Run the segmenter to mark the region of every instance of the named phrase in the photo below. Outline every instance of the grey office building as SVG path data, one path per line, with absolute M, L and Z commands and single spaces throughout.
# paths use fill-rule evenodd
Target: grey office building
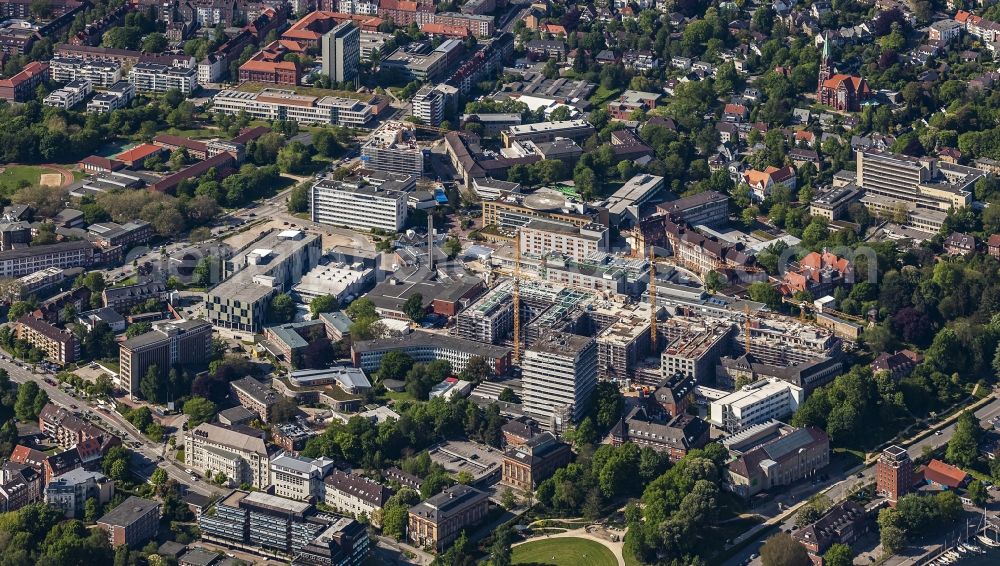
M 345 21 L 335 27 L 329 32 L 322 36 L 321 43 L 323 60 L 322 67 L 323 73 L 329 76 L 331 81 L 338 82 L 350 81 L 355 78 L 360 60 L 360 30 L 350 21 Z

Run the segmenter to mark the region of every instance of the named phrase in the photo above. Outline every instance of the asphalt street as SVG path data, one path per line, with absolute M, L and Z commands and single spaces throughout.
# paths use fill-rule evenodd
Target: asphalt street
M 20 383 L 33 381 L 48 394 L 51 401 L 70 410 L 77 411 L 84 417 L 105 429 L 119 435 L 133 454 L 131 466 L 138 478 L 146 481 L 157 467 L 163 468 L 171 478 L 186 486 L 189 490 L 205 495 L 223 493 L 222 489 L 191 477 L 182 465 L 177 463 L 166 450 L 166 443 L 154 443 L 135 430 L 133 426 L 112 410 L 100 411 L 90 405 L 85 401 L 74 397 L 58 387 L 51 386 L 43 381 L 45 375 L 36 374 L 13 361 L 4 353 L 4 359 L 0 359 L 0 367 L 6 369 L 13 382 Z M 159 457 L 163 457 L 163 461 L 158 462 Z M 182 436 L 177 439 L 182 442 Z

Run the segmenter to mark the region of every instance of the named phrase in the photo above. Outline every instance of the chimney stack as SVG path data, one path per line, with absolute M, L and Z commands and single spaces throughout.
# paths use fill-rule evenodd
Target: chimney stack
M 429 269 L 433 274 L 434 268 L 434 259 L 433 255 L 434 245 L 434 239 L 433 216 L 429 213 L 428 216 L 427 238 L 428 238 L 427 244 L 428 248 L 428 265 Z

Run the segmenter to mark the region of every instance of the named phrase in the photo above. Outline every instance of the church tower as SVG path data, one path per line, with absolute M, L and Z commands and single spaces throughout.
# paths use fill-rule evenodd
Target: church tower
M 818 99 L 822 99 L 823 86 L 825 81 L 832 77 L 832 72 L 830 62 L 831 57 L 830 42 L 829 36 L 824 32 L 824 39 L 820 65 L 819 67 L 817 93 Z

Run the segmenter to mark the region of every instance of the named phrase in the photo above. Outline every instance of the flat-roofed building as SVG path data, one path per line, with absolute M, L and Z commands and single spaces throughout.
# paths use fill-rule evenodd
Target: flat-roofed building
M 192 67 L 173 66 L 146 62 L 141 62 L 132 67 L 129 73 L 128 79 L 138 92 L 157 93 L 162 93 L 175 88 L 185 95 L 189 95 L 198 87 L 197 78 L 197 69 Z
M 703 326 L 695 325 L 683 330 L 680 335 L 669 342 L 661 354 L 661 377 L 667 378 L 678 373 L 682 373 L 691 377 L 700 383 L 709 383 L 714 380 L 716 363 L 728 347 L 729 338 L 733 331 L 733 325 L 721 322 L 709 322 Z
M 493 137 L 512 127 L 521 125 L 523 120 L 521 114 L 517 113 L 476 113 L 474 114 L 463 114 L 461 117 L 461 124 L 463 127 L 468 124 L 473 123 L 479 124 L 483 127 L 482 135 L 488 137 Z
M 213 98 L 213 110 L 230 115 L 238 115 L 244 112 L 257 119 L 294 121 L 302 125 L 331 124 L 352 127 L 361 127 L 367 125 L 375 115 L 374 105 L 358 99 L 333 96 L 318 97 L 298 94 L 290 90 L 266 88 L 258 92 L 249 92 L 237 90 L 220 90 Z
M 117 378 L 120 389 L 134 396 L 139 392 L 139 383 L 148 374 L 150 367 L 155 365 L 162 378 L 166 377 L 171 368 L 178 365 L 182 367 L 197 368 L 207 364 L 210 355 L 212 327 L 207 322 L 199 320 L 188 320 L 161 324 L 151 331 L 128 339 L 120 343 L 119 360 L 120 371 Z
M 358 66 L 360 62 L 360 30 L 351 20 L 345 20 L 323 35 L 320 41 L 322 50 L 323 61 L 322 66 L 323 73 L 336 83 L 340 83 L 353 80 L 357 74 Z
M 364 230 L 379 229 L 397 233 L 405 227 L 408 213 L 407 203 L 408 193 L 393 188 L 356 183 L 349 183 L 327 179 L 322 179 L 313 185 L 310 192 L 312 220 L 317 223 L 336 226 L 344 226 Z
M 785 381 L 774 378 L 768 378 L 752 383 L 722 398 L 711 401 L 710 410 L 710 419 L 714 424 L 731 433 L 736 432 L 753 425 L 764 423 L 771 420 L 782 420 L 793 414 L 804 400 L 804 394 L 801 388 Z
M 522 365 L 523 405 L 525 413 L 538 421 L 543 429 L 559 433 L 581 419 L 590 405 L 592 395 L 597 383 L 597 348 L 595 339 L 557 331 L 551 331 L 542 336 L 525 351 Z
M 185 433 L 185 465 L 202 474 L 214 476 L 221 473 L 230 481 L 237 484 L 247 483 L 258 489 L 265 489 L 271 485 L 270 470 L 270 461 L 262 433 L 253 429 L 243 429 L 208 423 L 203 423 Z
M 554 253 L 567 256 L 579 262 L 596 253 L 608 250 L 609 232 L 606 227 L 593 223 L 578 227 L 570 223 L 551 220 L 532 219 L 521 228 L 520 246 L 522 255 L 541 257 Z
M 436 495 L 417 505 L 410 508 L 407 532 L 408 541 L 416 546 L 441 551 L 458 537 L 460 532 L 468 527 L 476 525 L 485 518 L 489 508 L 488 494 L 477 489 L 459 484 L 445 489 L 442 493 Z
M 333 470 L 333 461 L 324 457 L 313 459 L 283 453 L 272 457 L 270 464 L 271 481 L 274 487 L 274 494 L 278 496 L 301 501 L 315 501 L 322 500 L 324 496 L 324 477 Z
M 858 200 L 861 195 L 861 191 L 855 184 L 851 183 L 838 187 L 833 187 L 826 191 L 822 192 L 818 195 L 810 202 L 809 213 L 814 216 L 821 216 L 830 220 L 837 220 L 845 216 L 850 205 Z
M 692 226 L 704 225 L 710 227 L 715 227 L 728 221 L 728 196 L 716 191 L 706 191 L 701 193 L 660 204 L 658 208 L 679 220 Z
M 863 189 L 866 196 L 872 195 L 912 204 L 917 208 L 945 211 L 971 204 L 974 184 L 983 176 L 983 172 L 974 168 L 944 162 L 931 158 L 918 158 L 871 149 L 857 151 L 857 185 Z M 871 208 L 872 204 L 864 203 Z
M 362 146 L 361 151 L 363 164 L 369 169 L 411 175 L 418 177 L 422 176 L 424 171 L 423 150 L 417 145 L 415 129 L 410 125 L 400 122 L 387 122 L 376 130 Z
M 585 120 L 574 120 L 536 123 L 511 126 L 508 130 L 501 134 L 505 148 L 509 147 L 516 141 L 550 142 L 558 138 L 567 138 L 576 141 L 584 141 L 594 133 L 594 127 Z
M 471 358 L 481 356 L 490 366 L 496 375 L 504 375 L 509 367 L 511 349 L 504 346 L 496 346 L 480 342 L 445 335 L 423 332 L 418 330 L 402 336 L 365 341 L 357 341 L 352 344 L 351 356 L 355 366 L 369 372 L 377 370 L 384 355 L 391 351 L 398 351 L 409 355 L 414 361 L 421 362 L 444 360 L 450 362 L 453 373 L 462 373 Z
M 50 66 L 51 79 L 56 82 L 69 82 L 77 80 L 89 80 L 95 88 L 107 88 L 122 80 L 122 67 L 113 63 L 98 61 L 89 61 L 78 57 L 56 56 L 49 62 Z
M 160 516 L 160 504 L 152 500 L 132 496 L 101 517 L 97 522 L 98 527 L 107 532 L 112 547 L 125 546 L 135 548 L 158 535 Z
M 0 277 L 19 277 L 37 272 L 50 267 L 55 267 L 63 269 L 75 267 L 89 267 L 94 263 L 96 247 L 88 241 L 78 240 L 76 241 L 66 241 L 53 244 L 38 245 L 3 251 L 0 251 Z
M 208 320 L 217 327 L 253 333 L 262 332 L 270 299 L 273 295 L 287 290 L 317 265 L 321 254 L 321 240 L 319 235 L 298 230 L 286 230 L 280 232 L 272 231 L 264 234 L 234 254 L 232 259 L 226 262 L 226 273 L 233 274 L 206 294 L 206 307 Z

